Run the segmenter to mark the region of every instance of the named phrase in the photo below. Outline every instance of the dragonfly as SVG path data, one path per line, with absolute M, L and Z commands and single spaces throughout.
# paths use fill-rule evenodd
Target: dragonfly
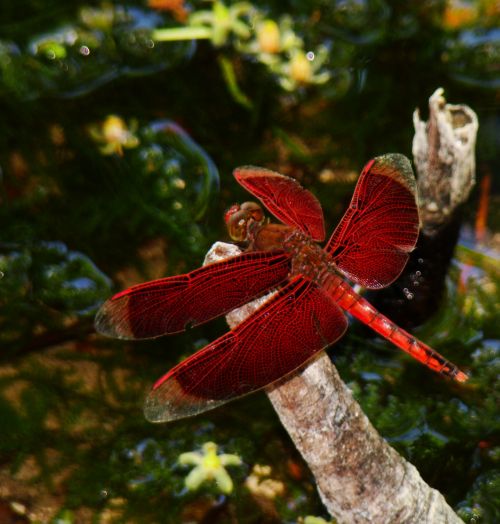
M 460 382 L 466 382 L 468 376 L 437 352 L 398 326 L 378 311 L 344 279 L 369 290 L 387 287 L 400 275 L 417 241 L 419 229 L 416 183 L 410 161 L 402 154 L 387 154 L 370 160 L 361 172 L 350 205 L 324 247 L 318 245 L 326 238 L 322 208 L 317 198 L 294 179 L 264 168 L 249 166 L 237 168 L 233 173 L 236 181 L 260 201 L 232 205 L 225 215 L 226 226 L 232 240 L 246 247 L 239 255 L 207 265 L 185 274 L 163 278 L 137 285 L 116 294 L 105 302 L 97 313 L 95 325 L 97 331 L 108 336 L 131 340 L 152 338 L 180 332 L 226 314 L 274 289 L 272 297 L 236 327 L 178 364 L 155 383 L 145 401 L 144 414 L 151 422 L 165 422 L 195 415 L 270 385 L 301 368 L 316 355 L 342 337 L 348 325 L 346 313 L 361 321 L 428 368 Z M 272 222 L 264 215 L 264 206 L 280 223 Z

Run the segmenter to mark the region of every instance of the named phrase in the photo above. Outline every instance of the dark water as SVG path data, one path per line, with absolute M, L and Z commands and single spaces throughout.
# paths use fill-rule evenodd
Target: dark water
M 349 200 L 359 169 L 374 155 L 397 151 L 411 157 L 412 111 L 419 106 L 425 117 L 428 97 L 441 85 L 449 102 L 468 104 L 478 113 L 477 178 L 490 180 L 484 232 L 476 227 L 481 190 L 476 189 L 464 211 L 465 223 L 436 311 L 412 332 L 472 374 L 472 380 L 463 388 L 441 379 L 353 323 L 348 335 L 329 352 L 341 374 L 380 433 L 419 469 L 426 481 L 441 492 L 466 522 L 491 523 L 500 521 L 499 365 L 498 288 L 500 284 L 498 255 L 499 85 L 499 11 L 495 1 L 464 2 L 416 1 L 259 2 L 236 19 L 259 33 L 264 17 L 279 23 L 282 51 L 275 56 L 261 47 L 274 44 L 271 29 L 264 44 L 254 36 L 220 30 L 212 39 L 160 42 L 151 31 L 189 25 L 184 7 L 193 13 L 212 8 L 204 2 L 150 2 L 108 4 L 33 0 L 25 2 L 3 2 L 0 11 L 0 303 L 0 486 L 0 521 L 83 522 L 294 522 L 307 515 L 326 516 L 308 471 L 263 394 L 257 394 L 198 417 L 161 426 L 144 421 L 141 401 L 153 382 L 170 367 L 226 330 L 222 320 L 174 337 L 134 343 L 104 339 L 93 332 L 93 316 L 104 299 L 129 285 L 198 267 L 213 240 L 227 240 L 221 214 L 232 202 L 249 199 L 231 176 L 232 168 L 247 164 L 262 165 L 296 177 L 321 200 L 329 230 L 333 228 Z M 242 465 L 227 467 L 235 486 L 229 495 L 213 481 L 191 490 L 183 483 L 191 467 L 179 464 L 178 457 L 211 441 L 242 458 Z M 274 499 L 263 499 L 248 487 L 248 478 L 274 479 Z M 273 468 L 252 473 L 255 463 Z

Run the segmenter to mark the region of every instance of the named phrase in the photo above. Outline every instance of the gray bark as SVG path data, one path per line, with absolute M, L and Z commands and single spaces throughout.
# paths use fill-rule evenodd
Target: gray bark
M 418 179 L 419 205 L 423 234 L 432 234 L 444 224 L 450 220 L 451 216 L 458 206 L 466 201 L 475 182 L 475 146 L 478 127 L 478 120 L 474 111 L 466 105 L 454 105 L 446 103 L 442 88 L 438 88 L 429 99 L 429 119 L 426 123 L 420 119 L 419 109 L 415 110 L 413 117 L 415 132 L 413 143 L 413 153 Z

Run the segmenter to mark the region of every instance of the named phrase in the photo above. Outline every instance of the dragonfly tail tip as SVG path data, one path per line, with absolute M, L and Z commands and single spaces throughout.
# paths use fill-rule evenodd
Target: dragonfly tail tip
M 458 371 L 454 378 L 455 378 L 455 380 L 461 383 L 468 381 L 469 377 L 469 376 L 461 371 Z

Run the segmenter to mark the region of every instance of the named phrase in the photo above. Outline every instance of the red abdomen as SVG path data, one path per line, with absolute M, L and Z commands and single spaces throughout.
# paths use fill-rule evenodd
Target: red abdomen
M 460 382 L 464 382 L 468 379 L 467 375 L 437 352 L 411 335 L 375 309 L 369 302 L 359 295 L 345 282 L 338 277 L 333 277 L 329 283 L 329 288 L 332 298 L 345 310 L 414 358 L 431 369 L 442 374 L 450 377 Z

